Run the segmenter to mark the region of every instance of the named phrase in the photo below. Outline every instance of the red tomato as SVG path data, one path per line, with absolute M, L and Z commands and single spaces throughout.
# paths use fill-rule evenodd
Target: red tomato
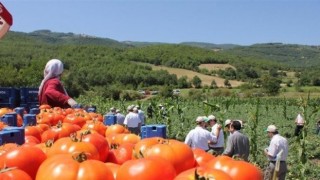
M 71 134 L 81 129 L 78 125 L 67 123 L 60 123 L 56 126 L 54 126 L 47 130 L 42 133 L 41 140 L 42 138 L 41 142 L 45 142 L 49 140 L 53 140 L 55 141 L 60 138 L 64 137 L 68 137 Z
M 24 180 L 32 180 L 32 177 L 31 179 L 30 175 L 23 171 L 19 169 L 15 168 L 6 168 L 8 169 L 4 169 L 0 170 L 0 179 L 3 180 L 11 180 L 15 179 Z
M 249 180 L 247 179 L 254 180 L 261 180 L 262 178 L 262 173 L 260 169 L 252 164 L 249 163 L 245 161 L 239 160 L 234 160 L 230 157 L 226 158 L 226 156 L 219 156 L 214 159 L 208 162 L 205 166 L 208 168 L 221 170 L 229 174 L 233 179 L 242 180 Z
M 106 138 L 108 135 L 114 134 L 129 133 L 129 131 L 123 126 L 119 124 L 115 124 L 110 126 L 109 126 L 106 131 L 105 134 Z
M 197 166 L 201 166 L 208 162 L 209 161 L 215 158 L 215 156 L 214 156 L 211 154 L 210 154 L 199 148 L 196 148 L 192 150 L 196 161 L 197 162 Z
M 152 146 L 156 144 L 161 143 L 165 140 L 164 139 L 159 137 L 154 137 L 150 138 L 146 138 L 141 140 L 135 144 L 134 151 L 134 157 L 137 158 L 141 158 L 141 155 L 145 154 L 147 149 L 151 148 Z
M 118 168 L 119 170 L 120 166 L 121 165 L 113 163 L 109 162 L 104 164 L 112 171 L 114 178 L 115 179 L 116 179 Z
M 116 180 L 169 180 L 173 180 L 176 175 L 176 174 L 175 170 L 171 163 L 161 158 L 142 158 L 144 159 L 130 160 L 121 165 L 117 172 Z
M 80 153 L 84 153 L 86 154 L 88 159 L 91 159 L 100 160 L 100 156 L 98 151 L 94 145 L 88 142 L 83 142 L 75 140 L 69 137 L 63 137 L 65 138 L 61 138 L 55 142 L 54 143 L 47 153 L 47 156 L 50 157 L 54 156 L 58 154 L 63 154 L 76 155 Z
M 109 145 L 107 141 L 102 135 L 98 134 L 87 134 L 82 137 L 82 142 L 86 142 L 90 143 L 94 145 L 98 151 L 100 156 L 100 159 L 102 162 L 106 162 L 108 154 L 109 154 Z
M 66 115 L 64 119 L 63 118 L 63 122 L 69 123 L 76 124 L 81 127 L 86 123 L 86 120 L 89 120 L 89 117 L 86 115 L 82 113 L 75 112 L 75 113 L 70 114 Z
M 85 123 L 82 127 L 82 129 L 89 130 L 94 130 L 96 131 L 103 136 L 105 136 L 105 131 L 106 133 L 107 126 L 103 124 L 103 122 L 95 120 L 93 121 L 87 121 L 86 124 Z
M 164 142 L 151 146 L 149 149 L 148 148 L 144 154 L 144 157 L 161 157 L 172 163 L 172 164 L 175 168 L 177 173 L 179 173 L 183 171 L 191 168 L 195 166 L 196 162 L 191 148 L 189 146 L 182 142 L 176 140 L 170 139 L 169 140 L 165 140 Z
M 6 143 L 8 144 L 1 145 L 0 148 L 0 156 L 10 150 L 15 148 L 19 146 L 18 144 L 14 143 Z
M 39 140 L 35 137 L 34 136 L 26 135 L 24 139 L 25 139 L 25 143 L 23 144 L 35 145 L 40 143 L 40 140 Z
M 95 160 L 84 160 L 78 157 L 72 157 L 71 155 L 63 154 L 59 154 L 61 155 L 56 155 L 49 158 L 44 161 L 39 168 L 36 176 L 36 180 L 55 180 L 59 179 L 64 180 L 100 180 L 104 179 L 106 180 L 110 180 L 114 179 L 112 171 L 106 166 L 103 162 Z M 74 159 L 79 159 L 77 160 Z
M 26 126 L 25 129 L 25 136 L 33 136 L 39 140 L 40 142 L 41 140 L 41 129 L 39 127 L 35 126 Z
M 132 159 L 133 151 L 134 144 L 130 143 L 125 143 L 123 144 L 122 144 L 115 149 L 111 149 L 109 152 L 107 160 L 107 162 L 111 162 L 116 164 L 120 164 L 120 165 L 126 162 L 127 161 Z
M 30 175 L 32 179 L 34 179 L 36 175 L 38 169 L 41 163 L 46 159 L 46 155 L 39 148 L 32 146 L 20 146 L 18 147 L 10 150 L 0 156 L 0 168 L 9 167 L 16 167 L 24 171 Z
M 202 167 L 197 167 L 199 168 L 193 168 L 182 172 L 176 176 L 174 180 L 190 180 L 205 179 L 224 180 L 234 180 L 228 174 L 220 170 L 214 169 L 206 169 Z M 197 175 L 195 172 L 197 169 Z

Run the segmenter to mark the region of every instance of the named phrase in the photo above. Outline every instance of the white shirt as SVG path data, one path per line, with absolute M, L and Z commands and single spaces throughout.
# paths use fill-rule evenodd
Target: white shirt
M 221 128 L 219 131 L 219 135 L 217 141 L 217 143 L 212 145 L 208 145 L 211 147 L 216 147 L 214 148 L 219 147 L 224 147 L 224 134 Z M 215 136 L 215 132 L 218 130 L 218 126 L 220 126 L 216 123 L 212 128 L 211 132 L 213 135 L 214 136 Z
M 197 128 L 191 130 L 187 135 L 185 140 L 185 144 L 189 145 L 192 148 L 199 148 L 204 150 L 208 150 L 209 149 L 208 144 L 209 141 L 216 141 L 216 138 L 207 130 L 199 126 L 195 127 Z
M 268 153 L 268 155 L 272 156 L 272 158 L 269 157 L 269 160 L 272 161 L 276 161 L 276 157 L 277 155 L 280 151 L 282 148 L 283 152 L 282 155 L 280 159 L 282 161 L 286 161 L 288 154 L 288 143 L 286 139 L 278 134 L 275 134 L 272 138 L 270 142 L 270 144 L 268 148 L 267 147 Z
M 141 123 L 141 121 L 138 114 L 133 112 L 129 112 L 126 116 L 124 120 L 124 125 L 126 125 L 131 128 L 138 127 L 139 123 Z

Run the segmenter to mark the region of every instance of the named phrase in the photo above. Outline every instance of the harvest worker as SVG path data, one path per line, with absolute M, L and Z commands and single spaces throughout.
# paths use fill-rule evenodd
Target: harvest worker
M 241 124 L 240 122 L 236 120 L 232 120 L 227 126 L 228 126 L 228 130 L 230 133 L 229 138 L 228 136 L 226 148 L 223 154 L 231 157 L 235 156 L 240 158 L 246 161 L 248 161 L 249 151 L 250 146 L 248 137 L 240 132 L 241 128 Z
M 211 149 L 213 150 L 215 155 L 219 155 L 223 153 L 224 149 L 224 134 L 222 128 L 221 130 L 221 125 L 218 124 L 217 121 L 216 117 L 213 115 L 209 115 L 208 118 L 208 123 L 211 128 L 211 133 L 217 138 L 217 142 L 214 144 L 209 144 L 209 149 Z
M 303 127 L 304 127 L 304 119 L 300 113 L 299 113 L 296 118 L 295 121 L 296 126 L 295 131 L 295 136 L 299 136 Z
M 286 175 L 287 170 L 287 166 L 286 161 L 288 154 L 288 144 L 287 140 L 283 137 L 279 135 L 277 127 L 274 125 L 269 125 L 267 128 L 268 137 L 271 138 L 270 144 L 269 147 L 264 150 L 264 154 L 266 155 L 269 160 L 269 164 L 264 173 L 264 178 L 265 180 L 269 180 L 273 179 L 273 175 L 275 170 L 277 160 L 280 160 L 280 164 L 278 172 L 276 172 L 276 178 L 280 180 L 284 180 Z M 282 153 L 279 152 L 282 151 Z
M 208 151 L 209 149 L 208 143 L 211 144 L 216 143 L 217 140 L 215 136 L 212 134 L 206 129 L 205 130 L 206 122 L 204 122 L 208 119 L 204 116 L 198 116 L 196 120 L 196 122 L 197 126 L 188 133 L 185 139 L 185 144 L 189 145 L 192 148 L 198 148 Z
M 60 60 L 56 59 L 52 59 L 47 62 L 47 63 L 44 70 L 44 78 L 40 84 L 38 98 L 39 96 L 39 103 L 40 105 L 47 104 L 53 107 L 69 108 L 70 107 L 77 107 L 79 106 L 75 100 L 69 96 L 62 84 L 60 80 L 62 74 L 64 69 L 63 64 Z
M 138 114 L 138 109 L 133 105 L 131 105 L 127 107 L 128 113 L 126 116 L 124 120 L 124 124 L 125 126 L 130 132 L 135 134 L 138 135 L 140 134 L 141 122 L 141 120 Z

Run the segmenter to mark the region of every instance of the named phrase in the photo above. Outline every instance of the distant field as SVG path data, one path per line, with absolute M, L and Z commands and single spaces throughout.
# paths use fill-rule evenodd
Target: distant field
M 211 76 L 206 75 L 202 74 L 189 70 L 176 68 L 172 68 L 163 66 L 157 66 L 150 64 L 144 63 L 140 63 L 138 64 L 143 64 L 151 66 L 153 70 L 166 70 L 171 74 L 176 74 L 178 78 L 182 77 L 183 76 L 187 76 L 187 77 L 190 81 L 194 76 L 198 76 L 202 81 L 202 85 L 211 85 L 212 80 L 215 80 L 218 87 L 224 87 L 224 83 L 225 79 L 219 77 Z M 237 87 L 243 83 L 243 82 L 231 80 L 229 81 L 232 87 Z M 210 64 L 210 67 L 213 68 L 214 64 Z M 225 67 L 220 64 L 217 65 L 220 67 Z M 224 65 L 226 65 L 225 63 Z
M 206 69 L 210 71 L 213 70 L 217 70 L 221 69 L 224 70 L 228 68 L 231 68 L 236 69 L 235 67 L 229 64 L 202 64 L 198 67 L 201 69 Z

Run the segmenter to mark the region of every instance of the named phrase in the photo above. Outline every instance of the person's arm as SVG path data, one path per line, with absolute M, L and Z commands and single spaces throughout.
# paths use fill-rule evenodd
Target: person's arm
M 191 139 L 191 135 L 192 131 L 190 131 L 187 135 L 185 139 L 185 142 L 184 143 L 188 145 L 190 148 L 192 143 Z
M 214 133 L 209 132 L 208 135 L 208 144 L 213 145 L 217 143 L 217 138 L 214 134 Z
M 220 131 L 222 127 L 219 123 L 217 126 L 218 127 L 214 129 L 214 132 L 213 132 L 217 139 L 218 140 L 220 132 Z

